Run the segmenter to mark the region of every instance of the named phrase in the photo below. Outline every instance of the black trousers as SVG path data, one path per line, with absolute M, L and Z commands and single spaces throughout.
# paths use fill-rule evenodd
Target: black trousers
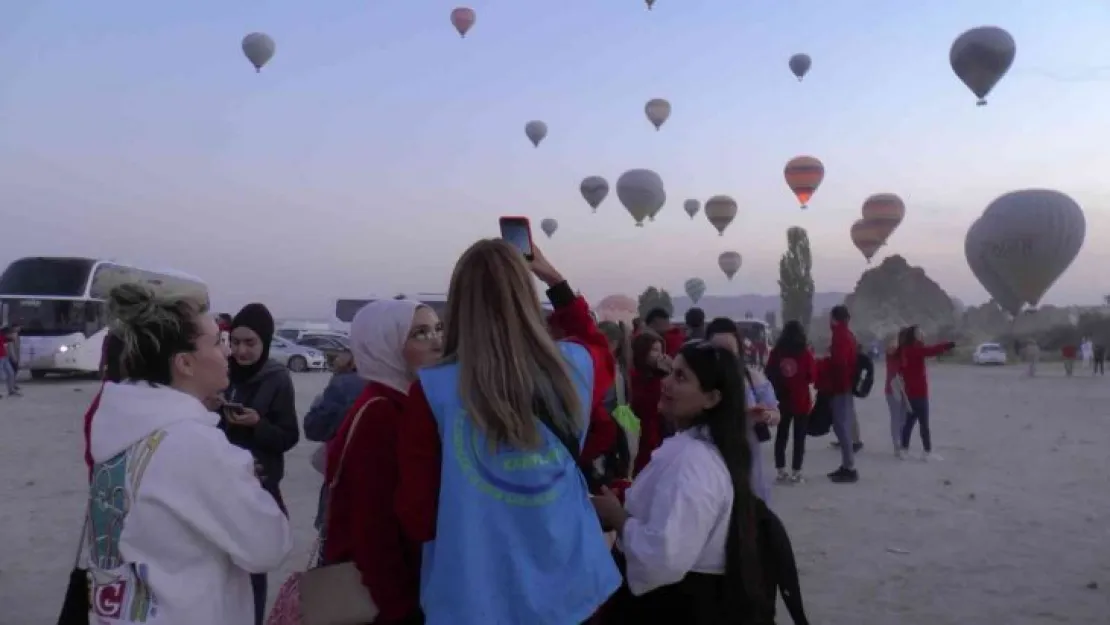
M 780 405 L 780 413 L 781 419 L 776 432 L 774 446 L 775 465 L 778 470 L 786 467 L 785 455 L 787 443 L 793 429 L 793 443 L 791 469 L 795 471 L 801 471 L 803 464 L 807 431 L 807 421 L 808 415 L 795 415 Z

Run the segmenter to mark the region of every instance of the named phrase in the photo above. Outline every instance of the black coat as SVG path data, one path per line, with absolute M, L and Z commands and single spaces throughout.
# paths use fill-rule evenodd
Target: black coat
M 295 404 L 295 390 L 288 369 L 283 365 L 271 360 L 256 374 L 245 382 L 233 384 L 225 392 L 226 401 L 241 404 L 258 412 L 261 421 L 253 426 L 232 425 L 225 419 L 221 420 L 219 427 L 223 429 L 230 443 L 251 452 L 255 460 L 261 467 L 264 487 L 281 501 L 278 492 L 278 485 L 284 474 L 284 462 L 283 455 L 298 443 L 300 434 Z

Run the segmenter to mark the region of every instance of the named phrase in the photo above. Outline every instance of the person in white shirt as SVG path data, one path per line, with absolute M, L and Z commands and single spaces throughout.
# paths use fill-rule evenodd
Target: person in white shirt
M 148 625 L 249 625 L 256 617 L 250 575 L 278 569 L 292 549 L 289 523 L 273 498 L 261 488 L 250 453 L 230 445 L 217 425 L 220 417 L 203 403 L 228 385 L 227 349 L 221 344 L 216 322 L 205 313 L 205 303 L 160 296 L 139 284 L 126 284 L 113 289 L 108 300 L 113 334 L 123 345 L 120 361 L 123 382 L 105 384 L 89 435 L 93 462 L 85 537 L 91 601 L 90 623 L 101 625 L 143 624 Z
M 747 416 L 744 409 L 745 387 L 738 358 L 728 350 L 706 342 L 684 346 L 674 360 L 672 370 L 663 382 L 659 410 L 679 432 L 663 442 L 627 492 L 623 507 L 611 491 L 593 499 L 603 526 L 619 532 L 619 547 L 625 561 L 626 584 L 613 599 L 615 622 L 667 625 L 705 625 L 721 623 L 773 623 L 774 591 L 765 592 L 773 580 L 764 580 L 756 534 L 756 519 L 767 510 L 752 491 L 750 475 L 752 453 L 747 433 Z

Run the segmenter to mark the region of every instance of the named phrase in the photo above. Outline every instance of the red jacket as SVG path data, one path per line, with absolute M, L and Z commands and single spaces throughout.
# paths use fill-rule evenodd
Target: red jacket
M 775 376 L 778 382 L 785 387 L 785 393 L 788 404 L 786 407 L 792 415 L 801 416 L 807 416 L 812 410 L 812 400 L 810 390 L 810 385 L 815 384 L 817 379 L 816 360 L 811 350 L 807 348 L 797 355 L 783 354 L 777 348 L 771 350 L 766 362 L 765 369 L 769 376 Z
M 405 417 L 400 426 L 398 445 L 404 452 L 399 459 L 399 481 L 396 489 L 395 508 L 405 535 L 413 541 L 424 542 L 434 540 L 437 519 L 442 457 L 442 446 L 437 425 L 420 383 L 416 382 L 409 391 Z M 607 339 L 590 316 L 588 306 L 582 298 L 574 297 L 569 303 L 560 304 L 557 290 L 570 289 L 565 283 L 554 287 L 548 292 L 556 309 L 553 315 L 557 316 L 559 327 L 567 333 L 569 339 L 587 347 L 594 363 L 594 377 L 591 404 L 591 419 L 606 420 L 616 427 L 607 412 L 597 410 L 597 406 L 602 405 L 615 376 L 615 364 Z M 581 460 L 586 461 L 585 448 L 601 447 L 588 439 L 597 431 L 592 421 Z
M 907 397 L 911 399 L 922 399 L 928 397 L 928 385 L 925 359 L 938 355 L 954 347 L 954 343 L 945 343 L 927 346 L 919 342 L 910 345 L 901 347 L 896 351 L 897 366 L 904 382 Z M 892 376 L 890 372 L 888 363 L 888 376 Z
M 630 377 L 630 391 L 629 406 L 640 421 L 641 431 L 632 474 L 637 475 L 649 461 L 653 451 L 661 445 L 664 438 L 663 421 L 658 409 L 661 393 L 662 376 L 657 372 L 632 369 Z
M 834 395 L 846 394 L 852 391 L 856 368 L 858 347 L 855 337 L 846 324 L 831 322 L 832 337 L 830 350 L 830 354 L 825 360 L 827 371 L 827 378 L 819 389 Z
M 673 326 L 667 331 L 663 335 L 665 350 L 668 356 L 674 357 L 685 343 L 687 339 L 685 332 L 679 327 Z
M 1075 345 L 1069 345 L 1062 346 L 1061 352 L 1064 359 L 1072 360 L 1076 359 L 1077 353 L 1077 349 Z

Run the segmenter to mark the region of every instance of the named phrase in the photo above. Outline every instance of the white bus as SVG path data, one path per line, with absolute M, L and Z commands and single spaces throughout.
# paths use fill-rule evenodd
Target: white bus
M 51 373 L 68 374 L 97 374 L 100 369 L 103 342 L 107 332 L 107 297 L 112 288 L 122 283 L 141 282 L 155 290 L 182 293 L 209 301 L 207 285 L 198 278 L 177 271 L 153 270 L 114 261 L 69 257 L 29 257 L 13 261 L 0 276 L 0 326 L 20 325 L 21 329 L 20 370 L 30 370 L 32 378 L 40 379 Z

